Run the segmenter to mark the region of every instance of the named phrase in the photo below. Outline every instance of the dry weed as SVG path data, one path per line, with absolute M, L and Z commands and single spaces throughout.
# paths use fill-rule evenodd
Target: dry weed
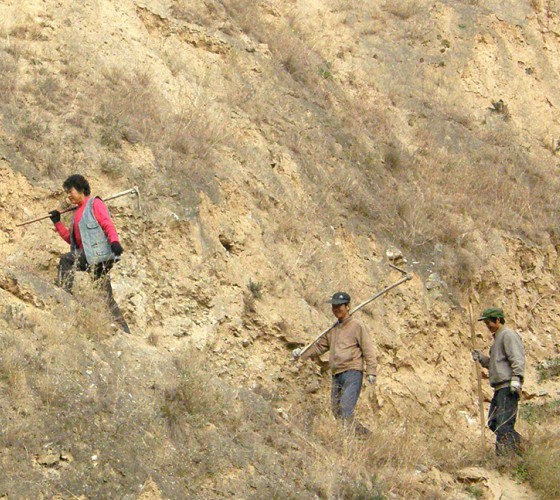
M 534 437 L 523 459 L 521 469 L 525 474 L 531 486 L 541 494 L 543 499 L 550 500 L 560 498 L 560 435 L 557 431 L 552 433 L 550 431 Z
M 28 364 L 25 355 L 20 344 L 15 339 L 11 339 L 4 335 L 0 341 L 0 345 L 2 354 L 0 368 L 0 380 L 8 396 L 16 401 L 22 395 L 26 393 L 27 385 L 27 372 L 26 368 Z
M 213 421 L 224 413 L 224 395 L 217 387 L 209 375 L 204 357 L 200 352 L 194 349 L 189 349 L 175 359 L 177 378 L 175 384 L 164 391 L 161 411 L 167 421 L 171 435 L 177 437 L 183 435 L 186 425 L 200 426 L 209 421 Z
M 68 330 L 92 340 L 100 341 L 112 335 L 113 331 L 112 326 L 112 317 L 106 302 L 103 290 L 99 289 L 98 284 L 92 281 L 90 277 L 85 273 L 77 273 L 76 280 L 74 287 L 74 295 L 76 301 L 64 307 L 62 313 L 68 319 L 70 326 Z

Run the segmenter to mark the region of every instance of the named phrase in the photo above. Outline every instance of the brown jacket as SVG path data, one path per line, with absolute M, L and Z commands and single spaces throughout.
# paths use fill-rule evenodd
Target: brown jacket
M 349 370 L 366 371 L 367 375 L 376 374 L 376 362 L 375 349 L 372 341 L 369 335 L 358 321 L 350 317 L 338 324 L 303 354 L 301 359 L 306 359 L 320 356 L 330 350 L 329 364 L 333 375 Z

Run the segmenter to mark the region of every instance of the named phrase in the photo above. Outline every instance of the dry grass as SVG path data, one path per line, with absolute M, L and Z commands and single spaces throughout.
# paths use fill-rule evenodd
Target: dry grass
M 111 325 L 113 321 L 112 317 L 104 297 L 104 293 L 87 273 L 76 273 L 76 281 L 74 285 L 74 295 L 76 302 L 66 306 L 62 313 L 67 318 L 71 330 L 89 339 L 100 341 L 114 334 Z
M 539 492 L 544 500 L 552 500 L 560 497 L 560 434 L 557 432 L 549 432 L 540 433 L 533 439 L 523 459 L 523 463 L 520 469 L 533 488 Z
M 189 349 L 174 359 L 177 377 L 176 383 L 164 391 L 161 411 L 168 423 L 170 432 L 173 437 L 182 436 L 188 425 L 201 426 L 209 422 L 216 422 L 223 418 L 223 423 L 228 419 L 224 417 L 228 412 L 226 401 L 226 395 L 207 374 L 207 361 L 202 353 L 194 349 Z
M 16 400 L 20 398 L 20 396 L 24 395 L 27 387 L 27 368 L 28 362 L 24 348 L 14 335 L 2 334 L 0 337 L 0 349 L 2 353 L 0 368 L 0 375 L 1 389 L 7 396 Z
M 302 84 L 315 96 L 325 97 L 325 83 L 333 77 L 328 64 L 307 42 L 297 25 L 297 15 L 286 15 L 280 23 L 269 23 L 263 17 L 259 18 L 259 22 L 255 22 L 255 6 L 241 0 L 228 0 L 224 5 L 229 15 L 233 17 L 241 29 L 258 40 L 267 44 L 274 57 L 275 62 L 297 82 Z
M 536 237 L 554 229 L 558 183 L 554 171 L 536 163 L 516 144 L 517 132 L 503 112 L 480 128 L 470 114 L 454 106 L 459 97 L 423 88 L 423 105 L 405 102 L 400 88 L 392 96 L 379 96 L 374 82 L 352 82 L 367 89 L 348 91 L 337 84 L 336 66 L 327 61 L 294 16 L 265 14 L 257 4 L 231 0 L 224 2 L 231 35 L 239 27 L 255 41 L 267 44 L 270 51 L 249 52 L 257 78 L 247 77 L 245 54 L 238 52 L 224 66 L 235 75 L 239 96 L 225 103 L 230 88 L 217 95 L 207 80 L 172 94 L 164 94 L 150 69 L 111 67 L 94 87 L 84 86 L 74 62 L 59 78 L 36 70 L 22 84 L 20 62 L 37 56 L 25 42 L 41 37 L 33 28 L 18 28 L 11 35 L 19 38 L 0 42 L 0 88 L 5 98 L 0 108 L 7 117 L 6 128 L 15 139 L 9 146 L 51 178 L 64 176 L 67 168 L 81 165 L 116 181 L 135 174 L 149 182 L 155 196 L 168 193 L 170 187 L 211 193 L 216 169 L 222 168 L 226 150 L 234 149 L 242 168 L 230 172 L 266 179 L 248 194 L 250 209 L 274 217 L 277 204 L 285 209 L 274 237 L 287 248 L 279 278 L 290 282 L 310 304 L 318 308 L 326 292 L 349 278 L 346 267 L 336 265 L 345 255 L 332 244 L 341 226 L 340 240 L 350 240 L 353 234 L 376 233 L 412 252 L 430 255 L 437 244 L 446 246 L 438 265 L 459 283 L 466 283 L 479 263 L 468 236 L 474 226 L 484 232 L 492 226 Z M 150 469 L 185 485 L 201 486 L 237 472 L 251 491 L 240 489 L 239 498 L 298 498 L 298 492 L 328 498 L 381 498 L 392 493 L 413 498 L 437 498 L 441 494 L 414 480 L 417 465 L 450 470 L 471 459 L 469 453 L 434 441 L 418 428 L 379 421 L 366 441 L 348 434 L 325 415 L 288 429 L 278 421 L 272 405 L 282 400 L 277 394 L 260 396 L 220 383 L 208 362 L 211 354 L 188 351 L 177 357 L 163 387 L 149 379 L 153 366 L 128 344 L 133 361 L 119 361 L 103 346 L 112 340 L 111 317 L 98 292 L 86 278 L 76 290 L 76 304 L 60 309 L 61 332 L 45 329 L 41 344 L 34 345 L 35 322 L 21 309 L 6 310 L 3 320 L 15 334 L 0 334 L 0 401 L 5 409 L 9 398 L 19 402 L 30 395 L 21 410 L 41 416 L 34 434 L 2 418 L 2 443 L 37 450 L 42 444 L 37 436 L 46 435 L 74 444 L 82 469 L 75 473 L 75 494 L 103 497 L 128 495 Z M 239 107 L 266 144 L 283 151 L 297 167 L 293 176 L 263 173 L 271 162 L 243 142 L 253 142 L 252 129 L 245 140 L 232 133 L 231 109 Z M 557 436 L 537 438 L 524 471 L 535 487 L 544 490 L 546 478 L 558 477 Z M 189 2 L 180 2 L 173 6 L 177 18 L 212 25 L 223 7 L 208 1 L 199 15 Z M 426 125 L 401 138 L 388 105 L 389 97 L 412 115 L 422 115 Z M 147 175 L 128 166 L 125 151 L 138 144 L 151 149 L 156 161 Z M 420 14 L 423 2 L 411 0 L 387 0 L 381 9 L 404 22 Z M 250 282 L 244 293 L 245 320 L 254 318 L 262 284 Z M 378 7 L 336 0 L 336 9 L 368 17 L 379 17 Z M 170 75 L 176 79 L 189 73 L 185 58 L 168 56 Z M 95 446 L 102 446 L 109 459 L 97 468 L 90 466 Z M 265 196 L 275 181 L 286 187 L 274 189 L 274 201 Z M 106 477 L 125 488 L 107 491 Z M 152 354 L 159 339 L 151 335 L 148 340 Z M 170 484 L 165 496 L 179 497 Z M 83 476 L 94 479 L 94 486 L 84 485 Z M 137 362 L 143 377 L 133 377 Z M 65 99 L 68 86 L 76 99 Z M 30 335 L 26 344 L 19 335 Z
M 100 143 L 110 150 L 119 149 L 125 140 L 142 141 L 158 148 L 169 148 L 177 154 L 206 159 L 211 151 L 221 144 L 228 143 L 232 135 L 226 119 L 218 105 L 201 90 L 200 94 L 192 95 L 185 92 L 177 97 L 177 103 L 169 102 L 158 90 L 149 72 L 145 70 L 122 71 L 118 67 L 105 70 L 105 80 L 96 89 L 97 97 L 93 102 L 95 107 L 92 111 L 96 123 L 100 125 Z
M 430 432 L 428 421 L 423 425 L 414 423 L 397 425 L 393 422 L 378 422 L 368 425 L 371 434 L 366 437 L 361 437 L 347 431 L 344 426 L 329 416 L 321 414 L 313 416 L 308 415 L 299 415 L 294 418 L 295 424 L 304 428 L 317 447 L 312 476 L 318 486 L 318 493 L 323 498 L 386 498 L 388 494 L 396 494 L 400 497 L 425 498 L 447 498 L 440 490 L 441 485 L 432 488 L 419 480 L 418 469 L 428 470 L 433 467 L 450 472 L 473 461 L 475 453 L 435 441 L 427 437 Z

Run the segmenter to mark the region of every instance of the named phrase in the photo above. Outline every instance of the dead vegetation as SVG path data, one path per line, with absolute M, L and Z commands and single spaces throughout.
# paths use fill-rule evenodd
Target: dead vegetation
M 150 230 L 158 230 L 151 241 L 143 232 L 133 243 L 149 256 L 148 244 L 165 254 L 167 218 L 201 232 L 201 248 L 181 255 L 184 264 L 196 254 L 201 275 L 208 261 L 218 279 L 225 283 L 230 261 L 251 248 L 233 252 L 230 243 L 212 254 L 212 227 L 197 212 L 202 194 L 216 204 L 208 210 L 212 218 L 228 180 L 244 204 L 242 217 L 258 221 L 251 238 L 263 232 L 276 282 L 240 280 L 240 312 L 244 328 L 264 328 L 256 311 L 272 293 L 299 296 L 311 309 L 318 310 L 329 290 L 348 283 L 347 253 L 339 245 L 355 235 L 372 235 L 434 265 L 457 289 L 465 286 L 485 261 L 474 232 L 485 235 L 496 229 L 526 237 L 538 243 L 556 235 L 558 177 L 550 145 L 542 151 L 526 141 L 512 108 L 495 101 L 485 115 L 460 103 L 465 96 L 435 72 L 447 70 L 444 54 L 455 49 L 455 40 L 436 36 L 424 1 L 388 0 L 377 7 L 351 1 L 331 2 L 343 18 L 344 29 L 356 27 L 371 41 L 367 60 L 351 59 L 363 42 L 352 41 L 337 47 L 311 32 L 294 2 L 274 6 L 230 0 L 223 2 L 171 2 L 170 14 L 175 20 L 213 29 L 232 38 L 228 54 L 199 55 L 206 49 L 163 38 L 149 48 L 161 65 L 108 63 L 90 70 L 78 42 L 68 43 L 60 56 L 62 67 L 42 61 L 37 43 L 48 42 L 41 28 L 28 20 L 0 38 L 1 146 L 13 165 L 34 181 L 59 188 L 60 180 L 77 169 L 113 185 L 131 183 L 147 187 Z M 5 308 L 0 323 L 0 392 L 2 461 L 11 477 L 0 488 L 24 497 L 44 495 L 115 497 L 133 493 L 151 476 L 168 496 L 275 498 L 383 498 L 392 494 L 421 498 L 449 498 L 438 485 L 416 480 L 430 467 L 451 474 L 462 464 L 477 463 L 476 453 L 429 439 L 437 430 L 424 421 L 424 432 L 406 423 L 379 422 L 366 442 L 344 433 L 316 400 L 306 416 L 283 418 L 281 392 L 253 391 L 225 384 L 207 361 L 214 353 L 191 350 L 174 354 L 163 334 L 147 333 L 147 345 L 115 339 L 105 307 L 86 278 L 72 303 L 61 307 L 48 325 L 14 304 Z M 523 476 L 552 499 L 559 489 L 545 480 L 556 472 L 556 436 L 537 437 Z M 59 452 L 48 470 L 30 467 L 32 458 L 53 445 Z M 391 78 L 390 90 L 384 87 L 382 62 L 411 61 Z M 147 257 L 140 267 L 160 276 L 173 273 L 170 262 L 156 265 Z M 165 289 L 158 319 L 166 313 L 171 292 Z M 381 39 L 395 22 L 400 29 L 394 40 Z M 74 465 L 61 458 L 69 448 Z M 237 370 L 234 350 L 229 371 Z M 399 48 L 384 53 L 383 45 Z M 200 309 L 187 310 L 195 318 Z
M 521 479 L 527 480 L 541 495 L 544 500 L 551 500 L 557 498 L 560 494 L 560 435 L 556 432 L 543 432 L 541 431 L 533 437 L 532 441 L 519 469 L 523 476 Z

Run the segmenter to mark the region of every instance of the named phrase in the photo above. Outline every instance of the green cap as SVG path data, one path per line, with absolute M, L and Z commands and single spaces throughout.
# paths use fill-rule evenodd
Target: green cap
M 485 320 L 491 318 L 500 318 L 504 319 L 504 313 L 502 309 L 497 307 L 491 307 L 486 309 L 482 312 L 482 313 L 481 317 L 477 320 L 480 321 Z

